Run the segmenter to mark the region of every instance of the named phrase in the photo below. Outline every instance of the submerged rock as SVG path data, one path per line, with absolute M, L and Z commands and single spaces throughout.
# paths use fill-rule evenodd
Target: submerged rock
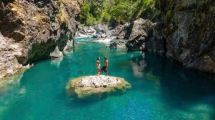
M 51 59 L 51 64 L 57 66 L 55 67 L 60 67 L 60 65 L 63 59 L 63 57 L 61 57 L 59 58 Z
M 77 95 L 78 98 L 83 98 L 94 95 L 105 93 L 113 92 L 117 90 L 122 91 L 123 91 L 131 87 L 131 86 L 125 79 L 117 77 L 107 76 L 102 75 L 100 76 L 86 76 L 77 78 L 69 81 L 66 87 L 66 89 L 70 92 L 68 93 L 72 93 L 76 95 Z
M 0 94 L 7 92 L 12 88 L 15 86 L 18 86 L 20 82 L 21 78 L 22 80 L 23 74 L 21 74 L 25 71 L 20 71 L 22 72 L 18 73 L 15 75 L 7 77 L 4 78 L 4 80 L 0 80 Z

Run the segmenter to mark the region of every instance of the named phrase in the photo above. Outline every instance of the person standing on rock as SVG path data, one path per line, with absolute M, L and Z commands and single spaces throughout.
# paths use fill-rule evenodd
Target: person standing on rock
M 107 76 L 108 74 L 108 60 L 106 56 L 104 59 L 104 66 L 103 66 L 101 71 L 106 73 Z
M 96 62 L 97 74 L 100 75 L 101 71 L 100 65 L 101 67 L 100 63 L 100 59 L 101 58 L 97 57 Z

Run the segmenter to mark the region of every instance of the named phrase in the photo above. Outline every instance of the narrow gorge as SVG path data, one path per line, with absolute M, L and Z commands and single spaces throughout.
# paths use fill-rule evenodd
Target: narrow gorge
M 215 72 L 214 54 L 214 31 L 215 27 L 214 16 L 214 2 L 211 0 L 206 1 L 202 0 L 198 1 L 193 0 L 189 1 L 184 1 L 158 0 L 153 3 L 155 7 L 148 10 L 146 8 L 134 11 L 144 18 L 149 20 L 144 21 L 138 20 L 134 22 L 134 18 L 130 19 L 133 21 L 126 27 L 125 25 L 112 20 L 110 24 L 117 33 L 117 38 L 130 40 L 126 45 L 128 50 L 136 50 L 143 49 L 158 54 L 165 55 L 181 63 L 185 67 L 213 73 Z M 57 46 L 61 52 L 67 44 L 67 42 L 73 41 L 77 28 L 80 18 L 79 14 L 82 10 L 81 7 L 86 3 L 93 4 L 89 1 L 73 0 L 45 0 L 47 1 L 39 0 L 10 0 L 12 1 L 2 0 L 0 6 L 0 19 L 1 57 L 0 79 L 9 78 L 14 75 L 19 74 L 33 63 L 39 60 L 50 58 L 50 54 Z M 103 3 L 98 1 L 96 4 L 98 5 Z M 108 1 L 108 4 L 113 5 L 111 1 Z
M 0 0 L 0 120 L 214 120 L 215 118 L 215 47 L 215 0 Z

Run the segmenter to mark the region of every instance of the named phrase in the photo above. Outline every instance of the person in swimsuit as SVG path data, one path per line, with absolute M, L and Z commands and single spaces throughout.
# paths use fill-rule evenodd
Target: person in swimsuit
M 101 71 L 106 73 L 107 76 L 108 74 L 108 60 L 106 56 L 104 59 L 104 66 L 103 66 Z
M 96 62 L 97 73 L 99 76 L 101 72 L 100 63 L 100 59 L 101 58 L 97 57 Z

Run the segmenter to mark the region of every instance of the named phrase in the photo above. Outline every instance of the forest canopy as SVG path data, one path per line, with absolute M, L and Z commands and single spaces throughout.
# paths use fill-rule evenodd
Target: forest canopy
M 94 25 L 94 24 L 110 22 L 110 21 L 118 23 L 124 23 L 130 21 L 139 17 L 144 14 L 144 12 L 150 11 L 154 11 L 155 9 L 155 0 L 88 0 L 84 2 L 81 8 L 80 19 L 81 23 L 83 24 L 90 25 Z

